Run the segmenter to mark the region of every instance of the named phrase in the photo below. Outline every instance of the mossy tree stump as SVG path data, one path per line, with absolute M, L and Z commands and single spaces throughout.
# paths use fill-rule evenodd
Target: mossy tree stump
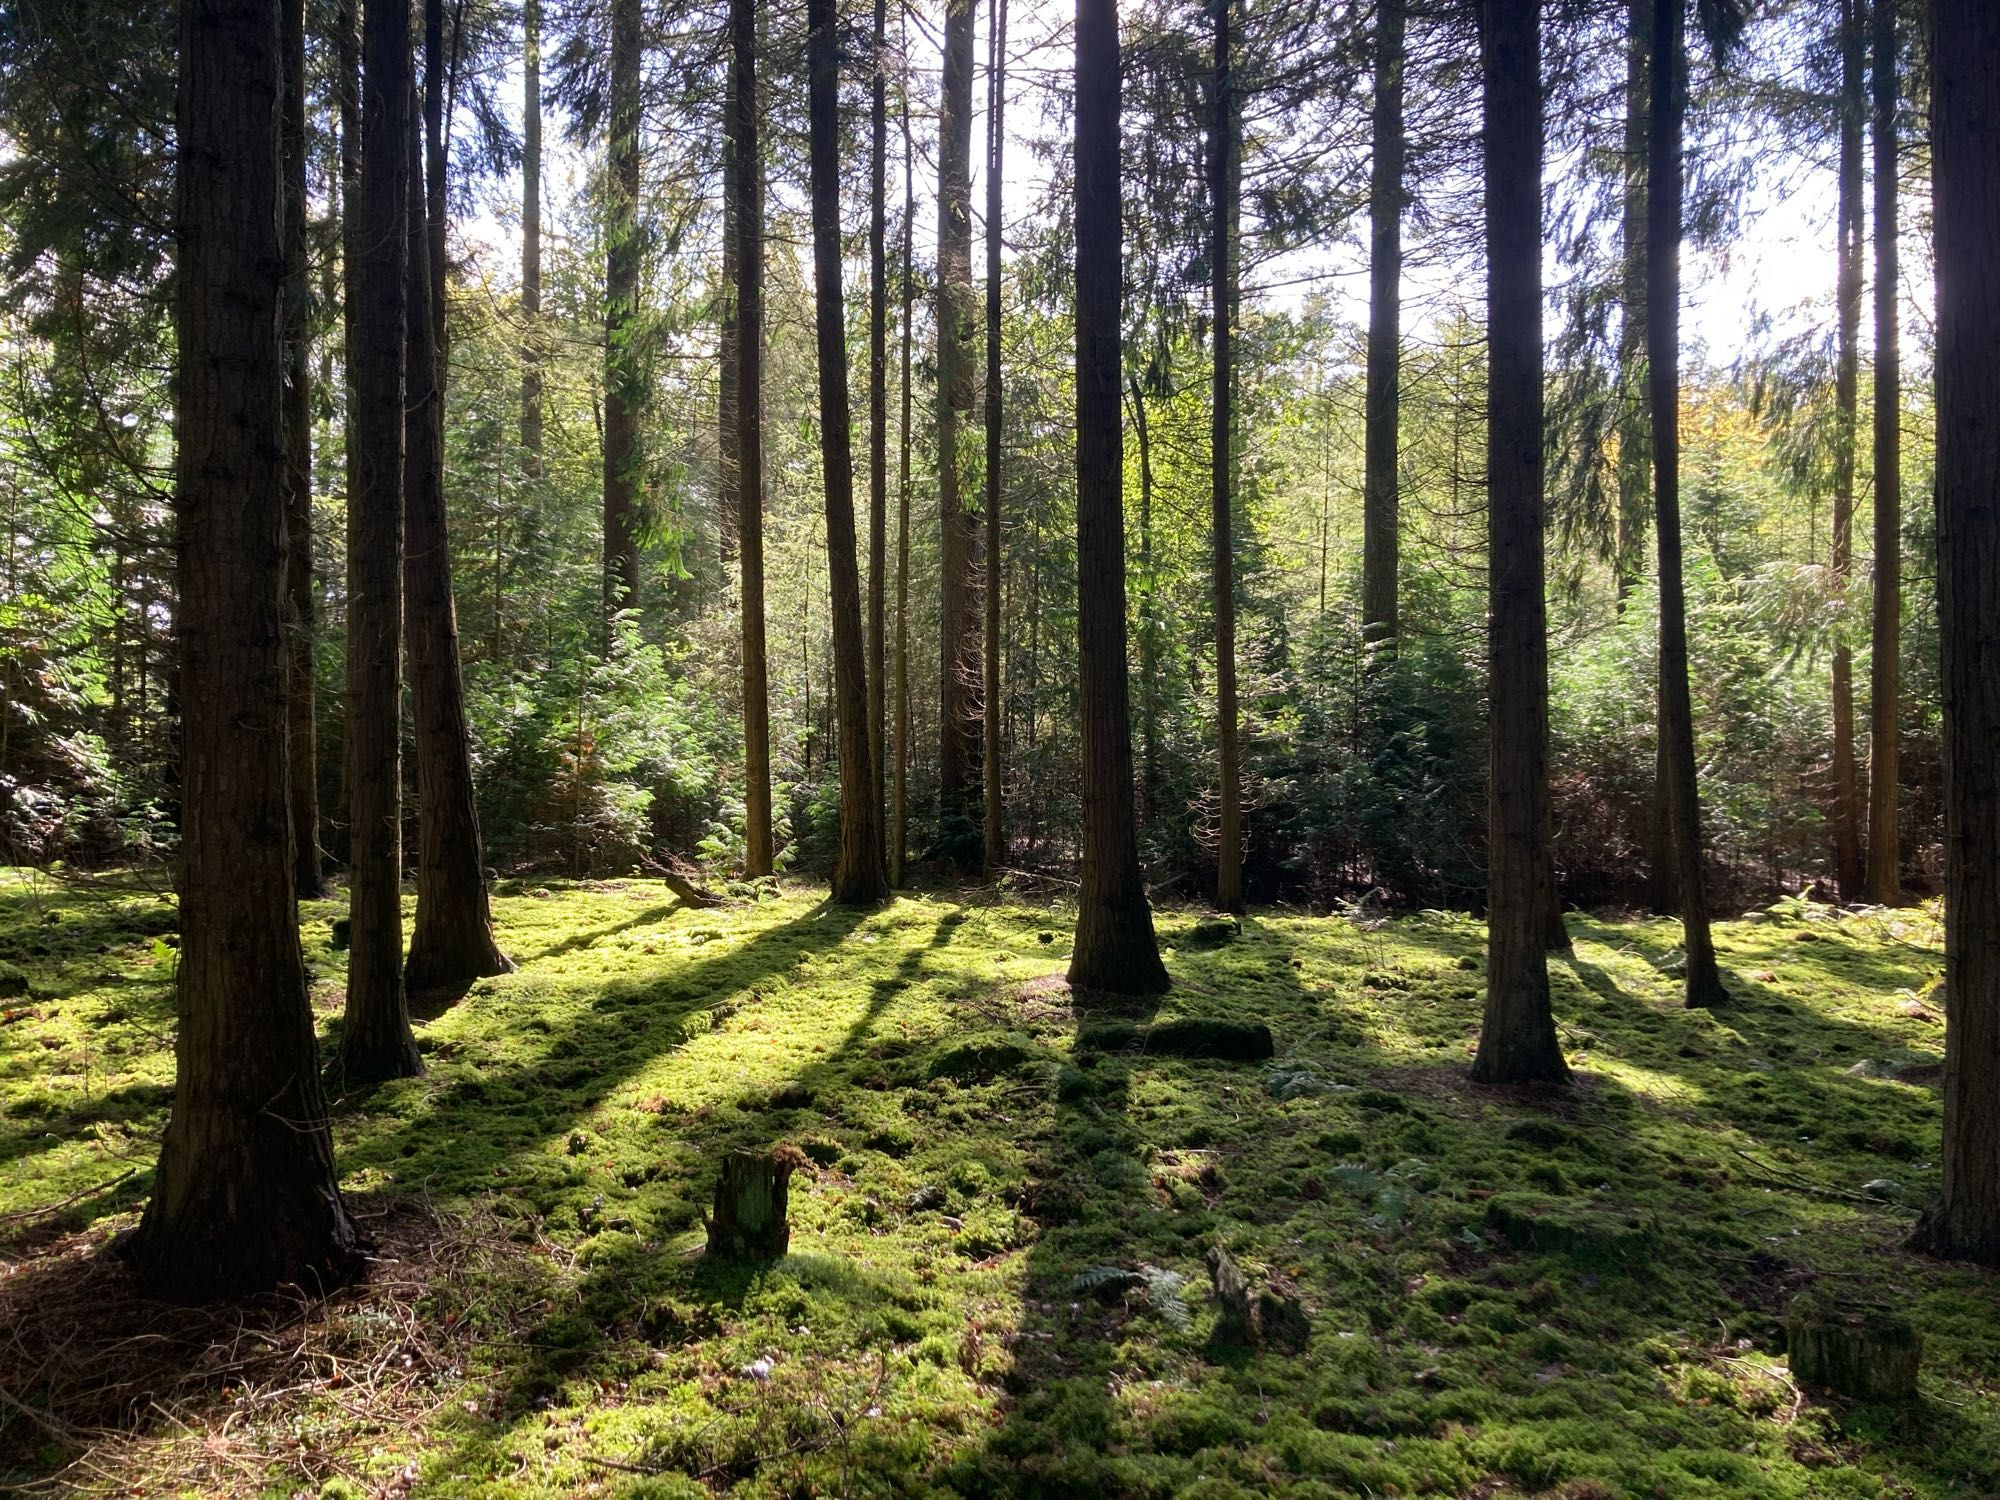
M 795 1147 L 782 1146 L 771 1151 L 734 1151 L 725 1157 L 715 1188 L 713 1207 L 707 1221 L 709 1255 L 738 1261 L 765 1261 L 783 1258 L 789 1246 L 788 1185 L 791 1174 L 805 1159 Z
M 1805 1389 L 1870 1401 L 1898 1401 L 1915 1396 L 1923 1340 L 1905 1317 L 1885 1309 L 1840 1303 L 1808 1294 L 1794 1300 L 1787 1311 L 1786 1323 L 1789 1360 L 1793 1375 Z

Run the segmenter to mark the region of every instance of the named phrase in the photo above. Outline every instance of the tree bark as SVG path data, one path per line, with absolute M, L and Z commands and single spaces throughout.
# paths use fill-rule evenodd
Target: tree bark
M 1128 378 L 1138 456 L 1140 489 L 1138 651 L 1140 666 L 1140 720 L 1141 760 L 1138 813 L 1142 822 L 1150 823 L 1157 814 L 1159 771 L 1158 740 L 1158 650 L 1153 551 L 1153 514 L 1154 475 L 1151 457 L 1150 428 L 1142 380 L 1135 370 Z
M 763 178 L 758 129 L 756 5 L 753 0 L 730 0 L 730 30 L 732 65 L 728 147 L 736 172 L 736 452 L 740 571 L 746 826 L 745 875 L 755 878 L 771 874 L 773 863 L 762 521 L 763 315 Z
M 1137 855 L 1128 680 L 1122 491 L 1123 431 L 1120 408 L 1122 277 L 1122 184 L 1120 174 L 1120 73 L 1116 0 L 1078 0 L 1075 50 L 1077 525 L 1079 676 L 1082 722 L 1082 857 L 1078 920 L 1068 977 L 1072 986 L 1121 993 L 1159 993 L 1168 987 Z
M 1372 157 L 1370 177 L 1370 299 L 1365 384 L 1363 555 L 1363 637 L 1366 647 L 1393 643 L 1398 633 L 1400 328 L 1401 226 L 1404 193 L 1405 139 L 1404 126 L 1405 0 L 1378 0 L 1373 59 Z
M 887 168 L 886 0 L 874 0 L 871 40 L 869 254 L 869 545 L 867 704 L 873 803 L 880 821 L 885 809 L 886 750 L 887 428 L 887 312 L 886 176 Z
M 1620 612 L 1643 572 L 1643 541 L 1650 496 L 1650 472 L 1645 385 L 1646 279 L 1646 188 L 1651 90 L 1652 0 L 1627 0 L 1626 72 L 1621 197 L 1621 320 L 1618 350 L 1618 508 L 1613 566 Z M 1654 848 L 1655 888 L 1665 887 L 1661 899 L 1670 908 L 1670 875 L 1663 841 Z
M 909 609 L 913 320 L 915 299 L 914 244 L 915 193 L 908 85 L 900 94 L 904 186 L 900 374 L 899 473 L 896 606 L 897 659 L 895 765 L 889 861 L 891 886 L 901 889 L 905 879 L 911 722 L 909 655 Z M 907 8 L 903 13 L 903 55 L 907 57 Z
M 1858 339 L 1863 272 L 1862 123 L 1864 107 L 1861 0 L 1842 0 L 1840 37 L 1841 77 L 1837 203 L 1837 291 L 1836 438 L 1831 527 L 1830 579 L 1836 601 L 1844 599 L 1851 571 L 1858 400 Z M 1861 899 L 1865 881 L 1859 826 L 1861 815 L 1854 741 L 1852 656 L 1842 616 L 1842 632 L 1834 647 L 1831 673 L 1833 804 L 1831 810 L 1834 876 L 1843 898 Z
M 1992 751 L 2000 739 L 2000 426 L 1993 421 L 1993 397 L 2000 384 L 2000 133 L 2000 13 L 1982 0 L 1933 0 L 1932 126 L 1937 308 L 1936 382 L 1938 603 L 1942 654 L 1945 790 L 1946 1042 L 1941 1196 L 1921 1216 L 1912 1243 L 1931 1254 L 2000 1267 L 2000 767 Z
M 288 759 L 295 890 L 301 900 L 325 894 L 320 842 L 316 732 L 315 607 L 313 593 L 313 488 L 310 354 L 312 297 L 307 239 L 306 135 L 303 0 L 282 0 L 283 97 L 280 128 L 284 183 L 282 228 L 285 277 L 283 302 L 286 562 L 285 580 L 288 693 Z
M 735 560 L 740 526 L 740 460 L 738 442 L 740 376 L 737 248 L 738 244 L 737 216 L 741 195 L 739 176 L 727 117 L 734 107 L 725 103 L 725 138 L 722 157 L 722 293 L 718 333 L 718 554 L 725 564 Z
M 1900 586 L 1900 434 L 1901 400 L 1899 317 L 1897 78 L 1896 0 L 1874 0 L 1872 23 L 1872 147 L 1874 178 L 1875 324 L 1874 403 L 1874 537 L 1868 832 L 1865 891 L 1869 900 L 1884 905 L 1902 902 L 1899 832 Z
M 350 833 L 350 952 L 345 1017 L 337 1069 L 348 1083 L 364 1083 L 422 1071 L 409 1021 L 402 975 L 400 803 L 403 498 L 406 316 L 423 317 L 423 307 L 408 305 L 407 285 L 413 74 L 408 7 L 375 0 L 364 16 L 360 252 L 348 273 L 347 295 L 355 305 L 356 342 L 351 347 L 355 480 L 348 513 L 348 703 L 346 752 Z
M 855 528 L 840 204 L 839 56 L 835 0 L 808 0 L 809 146 L 821 448 L 834 663 L 834 693 L 840 785 L 839 838 L 832 883 L 832 900 L 843 905 L 876 905 L 889 895 L 882 860 L 881 810 L 871 758 L 871 725 Z
M 970 192 L 971 114 L 975 0 L 946 0 L 940 107 L 937 320 L 939 517 L 941 587 L 939 849 L 948 863 L 970 872 L 982 867 L 979 770 L 982 751 L 981 709 L 974 693 L 982 677 L 976 522 L 965 503 L 960 419 L 973 405 Z
M 1484 110 L 1488 307 L 1489 770 L 1487 994 L 1472 1078 L 1482 1083 L 1564 1083 L 1569 1076 L 1552 1020 L 1543 919 L 1548 860 L 1546 613 L 1543 570 L 1543 397 L 1541 177 L 1544 145 L 1538 0 L 1486 0 L 1481 39 Z
M 1232 66 L 1233 0 L 1215 0 L 1209 163 L 1211 306 L 1213 341 L 1210 444 L 1212 584 L 1215 627 L 1219 801 L 1216 902 L 1218 909 L 1236 913 L 1243 908 L 1241 786 L 1235 635 L 1233 393 L 1234 371 L 1232 336 L 1237 314 L 1236 238 L 1238 214 L 1238 130 Z
M 521 409 L 519 439 L 522 452 L 522 475 L 531 525 L 539 518 L 544 467 L 543 356 L 541 317 L 541 196 L 542 134 L 540 69 L 541 65 L 541 0 L 523 0 L 524 48 L 522 207 L 522 280 Z M 493 627 L 490 658 L 497 663 L 503 658 L 503 627 L 502 588 L 506 573 L 496 539 Z
M 181 935 L 174 1100 L 147 1209 L 123 1250 L 150 1292 L 183 1300 L 261 1292 L 285 1283 L 320 1292 L 360 1272 L 359 1237 L 339 1195 L 294 904 L 286 748 L 284 356 L 280 307 L 287 266 L 280 235 L 282 51 L 303 40 L 273 0 L 202 0 L 182 6 L 177 126 L 176 425 L 176 540 L 181 678 Z
M 473 780 L 443 486 L 442 306 L 435 291 L 442 267 L 433 258 L 442 234 L 429 220 L 443 203 L 442 185 L 426 185 L 416 133 L 411 131 L 410 158 L 404 489 L 404 579 L 407 646 L 419 800 L 418 894 L 403 982 L 410 992 L 462 991 L 477 979 L 511 970 L 493 935 Z M 427 0 L 425 132 L 440 141 L 429 153 L 429 168 L 441 168 L 441 0 Z
M 985 866 L 989 874 L 1006 861 L 1002 774 L 1001 614 L 1002 610 L 1002 456 L 1003 378 L 1001 336 L 1002 308 L 1002 253 L 1006 0 L 993 0 L 988 77 L 988 136 L 986 190 L 986 381 L 984 411 L 985 432 L 983 765 Z
M 1703 872 L 1703 854 L 1689 681 L 1679 497 L 1679 255 L 1682 232 L 1683 166 L 1682 142 L 1685 107 L 1685 0 L 1655 0 L 1648 172 L 1648 378 L 1654 463 L 1659 599 L 1659 731 L 1665 762 L 1670 828 L 1686 957 L 1686 1000 L 1691 1008 L 1727 1001 L 1713 950 Z
M 603 430 L 603 555 L 605 642 L 609 650 L 614 615 L 638 604 L 639 576 L 637 539 L 641 457 L 639 418 L 644 402 L 644 376 L 635 341 L 642 245 L 639 230 L 641 9 L 638 0 L 612 0 L 607 144 L 609 201 L 605 293 L 605 384 Z

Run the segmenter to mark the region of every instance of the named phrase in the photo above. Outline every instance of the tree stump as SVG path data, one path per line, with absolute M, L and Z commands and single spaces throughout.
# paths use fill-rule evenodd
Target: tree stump
M 1868 1401 L 1898 1401 L 1915 1395 L 1923 1340 L 1905 1317 L 1885 1309 L 1834 1302 L 1807 1294 L 1794 1300 L 1787 1311 L 1786 1324 L 1790 1367 L 1801 1387 Z
M 1219 1245 L 1210 1247 L 1206 1257 L 1221 1314 L 1213 1335 L 1215 1344 L 1234 1347 L 1254 1347 L 1259 1341 L 1257 1322 L 1246 1277 L 1234 1260 Z
M 713 1209 L 707 1219 L 709 1255 L 734 1260 L 763 1261 L 784 1257 L 789 1245 L 788 1184 L 791 1174 L 805 1159 L 794 1147 L 782 1146 L 768 1152 L 734 1151 L 725 1158 L 715 1189 Z

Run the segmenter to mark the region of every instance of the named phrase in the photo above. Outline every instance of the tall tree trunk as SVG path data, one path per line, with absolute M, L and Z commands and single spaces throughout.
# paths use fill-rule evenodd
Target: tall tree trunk
M 295 890 L 300 899 L 320 897 L 325 891 L 320 843 L 316 737 L 315 612 L 313 593 L 313 484 L 310 356 L 311 294 L 307 237 L 306 132 L 303 0 L 282 0 L 283 95 L 280 128 L 284 183 L 282 234 L 286 284 L 283 302 L 286 557 L 285 582 L 288 691 L 288 759 Z
M 773 863 L 762 521 L 763 315 L 763 185 L 756 72 L 757 8 L 753 0 L 730 0 L 730 31 L 732 60 L 728 150 L 735 166 L 737 413 L 736 448 L 745 752 L 746 874 L 753 878 L 771 874 Z
M 1154 474 L 1152 465 L 1150 428 L 1142 380 L 1136 370 L 1128 378 L 1138 456 L 1140 491 L 1139 543 L 1139 627 L 1141 762 L 1139 797 L 1140 820 L 1148 824 L 1157 814 L 1159 770 L 1158 755 L 1158 651 L 1153 550 L 1153 508 Z
M 840 761 L 840 847 L 834 858 L 834 900 L 845 906 L 873 906 L 888 896 L 888 882 L 882 873 L 882 813 L 870 751 L 868 645 L 862 633 L 862 582 L 854 554 L 854 454 L 848 400 L 848 309 L 840 278 L 840 45 L 834 33 L 834 0 L 806 0 L 806 65 L 810 87 L 810 157 L 812 161 L 812 265 L 814 316 L 820 360 L 820 464 L 826 492 L 826 568 L 834 634 L 834 705 Z
M 986 284 L 985 495 L 983 755 L 985 865 L 990 872 L 1005 859 L 1002 760 L 1001 617 L 1002 609 L 1002 451 L 1003 381 L 1001 334 L 1002 310 L 1002 253 L 1006 0 L 993 0 L 988 75 L 988 134 L 986 188 Z
M 1689 1006 L 1707 1006 L 1727 1001 L 1712 945 L 1703 872 L 1703 853 L 1690 694 L 1679 496 L 1679 308 L 1683 194 L 1683 123 L 1686 103 L 1685 0 L 1655 0 L 1648 166 L 1648 380 L 1654 461 L 1659 600 L 1659 733 L 1665 763 L 1670 829 L 1686 955 L 1686 998 Z
M 1552 1018 L 1543 925 L 1548 849 L 1546 618 L 1543 552 L 1543 397 L 1541 175 L 1544 145 L 1538 0 L 1486 0 L 1481 40 L 1484 111 L 1488 308 L 1489 765 L 1487 994 L 1472 1078 L 1483 1083 L 1564 1082 L 1568 1076 Z
M 348 511 L 348 700 L 346 752 L 350 833 L 350 947 L 348 988 L 338 1070 L 349 1083 L 413 1075 L 422 1069 L 409 1021 L 402 975 L 401 892 L 401 690 L 404 436 L 406 319 L 425 316 L 407 297 L 413 71 L 408 9 L 390 0 L 371 0 L 364 18 L 360 257 L 348 269 L 347 295 L 355 304 L 356 343 L 350 347 L 355 484 Z
M 524 47 L 522 207 L 522 279 L 521 412 L 519 426 L 523 487 L 527 495 L 530 524 L 539 522 L 543 476 L 543 351 L 541 317 L 541 198 L 542 132 L 540 71 L 541 63 L 541 0 L 525 0 L 523 9 Z M 500 546 L 500 526 L 496 522 L 496 541 L 493 620 L 490 656 L 496 664 L 503 659 L 503 620 L 502 593 L 505 575 Z
M 886 223 L 887 110 L 886 0 L 874 0 L 871 38 L 869 256 L 869 546 L 867 707 L 873 803 L 879 820 L 885 811 L 886 750 L 887 426 L 887 322 L 888 304 Z
M 1654 0 L 1628 0 L 1622 218 L 1621 321 L 1619 352 L 1618 508 L 1614 565 L 1620 613 L 1643 573 L 1643 546 L 1652 485 L 1646 357 L 1647 317 L 1647 195 L 1650 131 Z M 1655 697 L 1656 743 L 1648 823 L 1647 907 L 1659 916 L 1678 912 L 1665 744 L 1656 731 L 1662 718 L 1656 672 Z
M 639 589 L 637 531 L 641 458 L 639 415 L 644 402 L 644 376 L 635 343 L 642 246 L 639 225 L 642 15 L 639 0 L 612 0 L 607 145 L 609 201 L 605 294 L 605 385 L 603 431 L 603 576 L 607 650 L 611 641 L 611 621 L 619 610 L 637 606 Z
M 898 526 L 897 530 L 896 643 L 897 674 L 896 695 L 895 768 L 889 861 L 891 886 L 900 889 L 904 884 L 906 864 L 911 721 L 909 655 L 909 609 L 913 321 L 915 299 L 914 258 L 915 198 L 908 84 L 900 91 L 904 192 L 902 255 Z M 907 7 L 903 13 L 901 54 L 907 58 Z
M 1405 130 L 1404 122 L 1405 0 L 1378 0 L 1373 59 L 1372 157 L 1370 183 L 1370 299 L 1365 388 L 1363 555 L 1363 644 L 1392 643 L 1398 634 L 1400 329 L 1401 227 L 1404 194 Z
M 1618 352 L 1618 504 L 1613 565 L 1620 613 L 1643 573 L 1643 546 L 1651 483 L 1645 384 L 1646 282 L 1646 177 L 1648 157 L 1653 0 L 1627 0 L 1626 70 L 1621 193 L 1621 319 Z M 1658 844 L 1652 862 L 1656 888 L 1661 889 L 1656 911 L 1671 906 L 1671 879 L 1663 844 Z
M 427 185 L 417 134 L 412 131 L 410 157 L 404 490 L 405 612 L 419 803 L 418 894 L 404 981 L 412 992 L 461 991 L 479 978 L 512 970 L 493 937 L 473 781 L 443 487 L 442 307 L 434 290 L 442 268 L 433 257 L 442 235 L 429 221 L 444 202 L 441 186 Z M 442 168 L 441 0 L 427 0 L 425 124 L 434 142 L 427 165 L 434 171 Z
M 1863 272 L 1862 125 L 1865 108 L 1861 0 L 1842 0 L 1840 47 L 1842 65 L 1838 159 L 1836 438 L 1830 570 L 1835 598 L 1844 598 L 1850 577 L 1858 420 L 1858 339 Z M 1831 679 L 1833 799 L 1831 814 L 1835 879 L 1843 898 L 1860 900 L 1865 885 L 1859 828 L 1861 813 L 1854 745 L 1852 656 L 1843 621 L 1842 632 L 1834 648 Z
M 1869 901 L 1894 905 L 1902 900 L 1899 836 L 1900 582 L 1900 434 L 1901 400 L 1899 316 L 1897 77 L 1896 0 L 1874 0 L 1872 27 L 1872 150 L 1874 175 L 1875 327 L 1874 403 L 1874 538 L 1868 833 L 1865 886 Z
M 1234 372 L 1232 337 L 1237 314 L 1236 240 L 1238 213 L 1238 129 L 1232 66 L 1233 0 L 1214 0 L 1214 46 L 1209 155 L 1211 308 L 1213 339 L 1210 449 L 1212 576 L 1216 661 L 1219 809 L 1216 905 L 1226 912 L 1243 908 L 1241 788 L 1235 635 L 1233 394 Z
M 1122 188 L 1120 158 L 1121 78 L 1116 0 L 1078 0 L 1075 49 L 1077 540 L 1080 709 L 1082 717 L 1082 856 L 1078 919 L 1068 976 L 1072 986 L 1119 993 L 1156 994 L 1168 988 L 1137 854 L 1129 706 L 1122 488 L 1123 450 L 1120 387 L 1122 364 Z
M 832 900 L 845 905 L 873 905 L 888 897 L 882 854 L 881 808 L 871 758 L 872 727 L 855 528 L 840 204 L 839 54 L 835 0 L 808 0 L 809 145 L 821 449 L 834 664 L 834 701 L 840 786 L 839 838 L 832 883 Z
M 974 517 L 966 507 L 960 418 L 972 409 L 974 368 L 968 347 L 975 326 L 971 314 L 970 152 L 975 0 L 946 0 L 940 107 L 937 320 L 938 405 L 937 409 L 941 586 L 939 847 L 947 861 L 969 871 L 979 870 L 981 724 L 975 686 L 982 681 L 980 612 L 976 580 L 978 539 Z
M 285 51 L 302 44 L 303 28 L 281 27 L 276 0 L 211 0 L 181 8 L 178 110 L 178 273 L 175 279 L 178 611 L 181 669 L 182 865 L 176 1087 L 149 1203 L 125 1251 L 149 1291 L 186 1300 L 259 1292 L 287 1283 L 322 1291 L 361 1269 L 357 1233 L 340 1198 L 294 906 L 286 757 L 284 358 L 279 311 L 287 267 L 279 229 L 283 183 L 278 125 Z
M 734 105 L 725 104 L 725 138 L 722 156 L 722 285 L 718 334 L 718 381 L 717 404 L 718 434 L 718 554 L 725 564 L 735 560 L 740 522 L 740 458 L 737 450 L 739 417 L 740 365 L 737 252 L 738 248 L 737 215 L 741 197 L 739 174 L 727 118 Z
M 2000 764 L 1993 755 L 2000 728 L 2000 441 L 1991 411 L 2000 376 L 2000 139 L 2000 12 L 1983 0 L 1933 0 L 1932 120 L 1937 309 L 1936 328 L 1938 602 L 1942 653 L 1945 789 L 1946 1044 L 1941 1196 L 1921 1216 L 1912 1243 L 1931 1254 L 2000 1267 Z
M 340 130 L 339 163 L 342 203 L 338 290 L 342 319 L 341 359 L 344 401 L 342 412 L 343 462 L 343 508 L 349 508 L 360 489 L 361 466 L 354 420 L 357 409 L 355 352 L 361 347 L 359 304 L 350 292 L 356 267 L 362 263 L 362 190 L 361 23 L 360 0 L 338 0 L 336 14 L 336 88 Z M 328 821 L 336 846 L 328 852 L 337 864 L 351 858 L 351 840 L 345 836 L 351 820 L 344 714 L 340 782 L 335 813 Z

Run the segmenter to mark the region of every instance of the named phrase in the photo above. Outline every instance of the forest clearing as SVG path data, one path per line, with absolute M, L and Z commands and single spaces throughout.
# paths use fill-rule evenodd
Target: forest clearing
M 0 893 L 0 945 L 27 978 L 0 1028 L 1 1481 L 86 1495 L 434 1495 L 1976 1495 L 2000 1487 L 2000 1315 L 1983 1274 L 1910 1255 L 1899 1243 L 1937 1179 L 1940 1021 L 1936 911 L 1841 910 L 1795 901 L 1716 931 L 1738 1003 L 1724 1013 L 1679 1004 L 1671 922 L 1575 918 L 1575 958 L 1552 965 L 1556 1013 L 1578 1082 L 1564 1095 L 1468 1087 L 1463 1075 L 1479 1025 L 1483 930 L 1460 915 L 1424 912 L 1380 925 L 1259 910 L 1225 941 L 1195 912 L 1161 914 L 1173 990 L 1159 1003 L 1080 1006 L 1061 979 L 1070 913 L 996 890 L 911 894 L 874 913 L 830 908 L 796 884 L 703 912 L 650 881 L 507 883 L 493 905 L 518 967 L 417 1023 L 426 1074 L 331 1103 L 342 1192 L 377 1246 L 367 1282 L 318 1306 L 284 1297 L 204 1312 L 136 1301 L 116 1263 L 76 1268 L 136 1214 L 171 1091 L 172 903 L 116 883 L 70 886 L 14 874 Z M 1875 1405 L 1802 1392 L 1785 1359 L 1785 1308 L 1807 1292 L 1861 1294 L 1906 1314 L 1925 1340 L 1918 1399 Z M 700 1215 L 722 1152 L 793 1144 L 790 1254 L 764 1268 L 704 1261 Z M 1300 1312 L 1299 1333 L 1244 1349 L 1223 1343 L 1205 1253 L 1215 1244 Z M 1240 1061 L 1150 1054 L 1133 1032 L 1186 1016 L 1269 1025 L 1274 1055 Z M 301 908 L 320 1025 L 337 1030 L 344 955 L 328 945 L 339 902 Z

